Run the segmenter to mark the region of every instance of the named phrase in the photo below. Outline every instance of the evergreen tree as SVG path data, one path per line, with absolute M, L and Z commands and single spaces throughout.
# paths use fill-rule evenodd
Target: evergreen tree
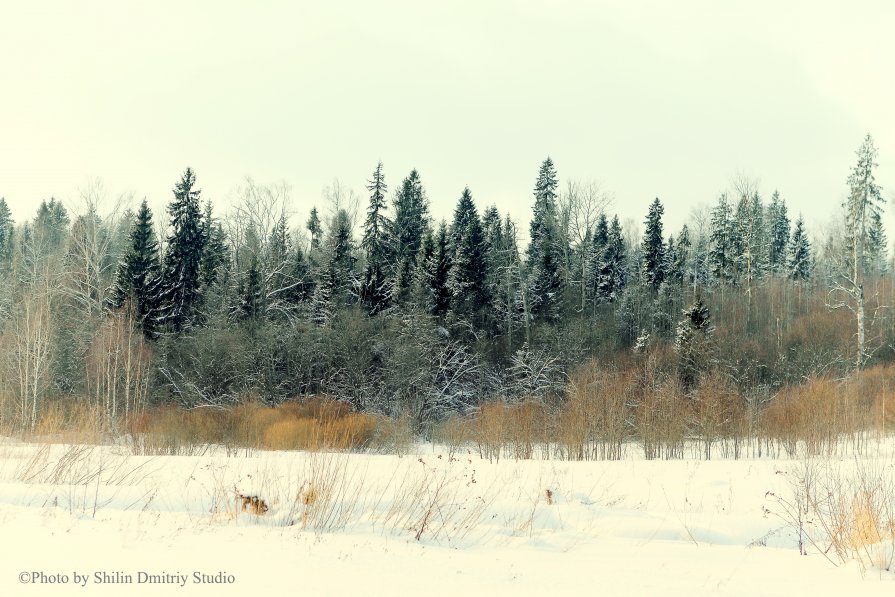
M 436 235 L 430 236 L 433 240 L 431 253 L 427 258 L 424 266 L 428 300 L 427 307 L 430 314 L 437 317 L 443 317 L 451 307 L 450 273 L 452 265 L 450 238 L 446 224 L 441 221 Z
M 620 298 L 627 283 L 628 261 L 626 251 L 626 245 L 619 220 L 616 214 L 613 218 L 608 234 L 608 239 L 601 268 L 598 290 L 598 297 L 602 300 L 613 302 Z
M 768 217 L 770 229 L 769 250 L 769 267 L 772 273 L 777 274 L 784 272 L 787 268 L 789 240 L 790 236 L 790 225 L 785 200 L 780 198 L 779 192 L 775 190 L 768 208 Z
M 552 160 L 548 157 L 541 166 L 534 190 L 535 201 L 530 229 L 530 238 L 527 254 L 530 273 L 530 312 L 534 319 L 553 321 L 559 318 L 559 306 L 563 288 L 562 267 L 562 258 L 556 210 L 557 184 L 556 172 Z
M 0 272 L 8 266 L 12 259 L 14 242 L 14 221 L 5 199 L 0 196 Z
M 387 307 L 391 291 L 388 285 L 387 269 L 389 258 L 388 230 L 391 224 L 383 213 L 386 208 L 386 196 L 387 188 L 382 170 L 382 163 L 379 162 L 367 187 L 371 194 L 362 242 L 362 247 L 366 253 L 366 264 L 361 292 L 369 314 L 375 315 Z
M 52 197 L 49 201 L 44 200 L 39 207 L 34 222 L 32 233 L 38 256 L 44 257 L 61 249 L 67 234 L 70 221 L 67 211 L 61 202 Z
M 204 224 L 200 207 L 200 197 L 201 191 L 197 188 L 195 175 L 191 168 L 187 168 L 181 179 L 174 187 L 174 200 L 168 205 L 171 233 L 167 240 L 162 276 L 160 301 L 162 321 L 170 325 L 175 332 L 179 332 L 194 323 L 201 298 L 200 289 L 200 266 L 207 241 L 207 231 Z
M 665 278 L 665 253 L 666 249 L 662 234 L 662 216 L 665 210 L 657 197 L 650 207 L 645 223 L 646 229 L 642 242 L 641 269 L 643 281 L 654 290 L 658 291 L 659 287 Z
M 133 309 L 137 323 L 147 338 L 153 338 L 156 334 L 160 265 L 158 245 L 152 222 L 152 213 L 145 198 L 141 204 L 135 220 L 132 225 L 126 250 L 117 270 L 116 280 L 109 299 L 109 307 L 117 309 L 129 302 Z
M 605 213 L 600 213 L 594 232 L 589 238 L 591 246 L 587 256 L 589 264 L 585 271 L 588 281 L 588 295 L 591 303 L 596 304 L 605 301 L 607 297 L 601 296 L 601 281 L 605 279 L 608 274 L 607 251 L 609 243 L 609 225 Z
M 870 224 L 868 228 L 867 239 L 867 274 L 873 276 L 880 276 L 888 270 L 887 239 L 882 222 L 880 211 L 873 211 L 870 216 Z
M 264 300 L 264 295 L 257 257 L 253 255 L 248 269 L 240 283 L 239 294 L 240 302 L 234 314 L 240 321 L 252 322 L 263 313 L 265 309 Z
M 697 294 L 695 302 L 683 312 L 683 319 L 678 323 L 675 344 L 675 348 L 678 354 L 678 370 L 679 378 L 685 391 L 691 391 L 697 386 L 701 374 L 708 368 L 711 355 L 710 340 L 714 329 L 712 325 L 709 309 L 704 303 L 701 295 Z
M 229 264 L 229 249 L 226 235 L 221 224 L 212 214 L 212 205 L 208 201 L 203 220 L 203 228 L 207 231 L 206 244 L 201 256 L 200 267 L 200 278 L 203 290 L 210 288 L 222 279 L 224 272 Z
M 487 283 L 487 261 L 485 236 L 468 186 L 463 192 L 454 213 L 454 218 L 451 231 L 452 239 L 453 257 L 449 280 L 451 295 L 452 310 L 459 316 L 468 320 L 479 329 L 485 328 L 485 320 L 490 301 Z
M 418 172 L 414 169 L 403 181 L 394 198 L 394 220 L 392 224 L 392 253 L 395 265 L 395 274 L 393 295 L 400 302 L 406 298 L 413 279 L 413 272 L 421 244 L 429 223 L 429 207 L 427 198 Z
M 737 275 L 737 246 L 735 224 L 731 207 L 726 194 L 722 194 L 716 206 L 712 211 L 711 226 L 712 231 L 710 240 L 709 261 L 711 274 L 720 284 L 729 284 L 735 282 Z
M 320 325 L 326 325 L 336 312 L 354 302 L 356 286 L 354 249 L 349 216 L 345 209 L 340 209 L 335 216 L 329 228 L 325 242 L 325 263 L 315 288 L 314 303 L 314 320 Z
M 688 285 L 692 283 L 692 275 L 689 266 L 691 259 L 691 240 L 688 226 L 685 224 L 682 228 L 676 243 L 674 253 L 674 259 L 670 266 L 671 278 L 678 284 L 686 284 Z
M 810 244 L 806 233 L 804 227 L 803 219 L 800 215 L 796 222 L 790 243 L 788 267 L 789 271 L 789 277 L 796 281 L 806 281 L 811 277 L 812 263 L 810 248 Z
M 315 252 L 320 249 L 323 236 L 323 230 L 316 206 L 313 206 L 306 226 L 311 235 L 311 251 Z

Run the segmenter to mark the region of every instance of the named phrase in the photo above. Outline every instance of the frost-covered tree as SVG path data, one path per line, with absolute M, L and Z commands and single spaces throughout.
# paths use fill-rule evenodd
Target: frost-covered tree
M 868 276 L 878 277 L 887 272 L 888 266 L 887 238 L 883 224 L 880 211 L 873 211 L 870 216 L 870 223 L 867 232 L 867 237 L 866 264 Z
M 737 267 L 738 243 L 736 237 L 736 228 L 731 206 L 726 194 L 722 194 L 712 212 L 711 219 L 711 231 L 709 256 L 710 270 L 714 278 L 721 284 L 729 284 L 736 281 L 738 273 Z
M 803 219 L 800 215 L 796 222 L 790 243 L 789 252 L 788 270 L 790 279 L 803 282 L 810 279 L 812 270 L 812 263 L 810 247 L 810 243 L 804 228 L 804 224 Z
M 767 218 L 770 229 L 768 252 L 768 259 L 770 271 L 774 274 L 779 274 L 787 270 L 789 240 L 790 236 L 790 224 L 785 200 L 780 197 L 779 192 L 775 190 L 772 196 L 767 212 Z
M 391 253 L 394 260 L 393 296 L 399 303 L 406 298 L 412 283 L 414 269 L 425 232 L 429 225 L 429 203 L 418 172 L 415 168 L 403 181 L 395 194 L 393 202 L 394 212 L 391 234 Z
M 110 307 L 117 309 L 128 303 L 132 306 L 136 323 L 147 338 L 154 338 L 156 331 L 160 266 L 158 243 L 153 227 L 152 213 L 144 198 L 131 228 L 128 245 L 118 268 L 115 283 L 109 298 Z
M 200 191 L 196 186 L 195 172 L 188 167 L 174 188 L 174 198 L 168 207 L 171 233 L 167 240 L 161 281 L 159 302 L 161 311 L 161 321 L 171 326 L 172 331 L 180 332 L 194 322 L 197 308 L 201 299 L 200 290 L 200 266 L 207 239 L 207 231 L 203 221 L 200 205 Z
M 664 208 L 657 197 L 650 206 L 645 223 L 645 231 L 641 246 L 641 273 L 643 282 L 657 292 L 665 277 L 665 256 L 666 248 L 663 236 L 662 216 L 664 212 Z
M 552 160 L 548 157 L 541 165 L 534 191 L 535 199 L 527 256 L 529 275 L 529 312 L 534 320 L 556 321 L 560 314 L 560 303 L 563 289 L 561 240 L 556 205 L 558 180 Z
M 361 245 L 366 255 L 366 262 L 361 291 L 362 297 L 369 314 L 374 315 L 387 308 L 391 292 L 388 273 L 389 263 L 389 242 L 388 233 L 391 223 L 385 215 L 387 188 L 382 170 L 382 163 L 379 162 L 367 187 L 370 197 L 364 228 L 364 233 Z
M 488 285 L 487 248 L 483 229 L 470 191 L 467 186 L 463 192 L 454 213 L 454 218 L 451 230 L 453 254 L 449 280 L 452 309 L 454 313 L 470 322 L 479 329 L 484 328 L 490 301 L 490 295 Z

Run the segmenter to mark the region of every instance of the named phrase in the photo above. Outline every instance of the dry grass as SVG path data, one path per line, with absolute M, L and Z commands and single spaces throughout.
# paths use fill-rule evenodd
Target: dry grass
M 188 410 L 166 407 L 146 411 L 129 423 L 127 429 L 133 447 L 140 454 L 195 454 L 204 452 L 211 445 L 222 445 L 232 452 L 244 449 L 293 450 L 356 450 L 376 447 L 378 441 L 399 442 L 396 424 L 382 417 L 352 412 L 347 404 L 323 398 L 312 398 L 302 402 L 292 402 L 273 408 L 252 402 L 229 410 L 207 408 Z

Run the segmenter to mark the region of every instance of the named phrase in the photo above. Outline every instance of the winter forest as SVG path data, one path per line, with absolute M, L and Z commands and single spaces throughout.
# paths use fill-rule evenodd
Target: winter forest
M 842 178 L 847 199 L 840 208 L 842 225 L 811 242 L 801 214 L 790 213 L 783 192 L 762 196 L 757 181 L 741 175 L 706 209 L 693 212 L 679 231 L 666 228 L 661 197 L 644 203 L 642 223 L 619 222 L 609 194 L 597 184 L 562 180 L 560 167 L 548 157 L 532 173 L 532 221 L 519 223 L 477 199 L 469 187 L 459 192 L 451 221 L 433 221 L 422 174 L 414 170 L 398 181 L 381 162 L 366 176 L 365 197 L 340 184 L 328 190 L 328 200 L 305 215 L 293 214 L 285 185 L 245 184 L 238 202 L 222 215 L 201 191 L 201 176 L 188 167 L 176 181 L 165 213 L 153 213 L 147 204 L 110 210 L 96 193 L 84 193 L 80 204 L 67 207 L 53 198 L 42 202 L 34 215 L 15 218 L 0 199 L 0 327 L 2 331 L 0 427 L 33 433 L 46 417 L 67 419 L 76 410 L 105 432 L 118 433 L 142 424 L 160 409 L 224 413 L 249 403 L 265 409 L 317 397 L 338 405 L 338 412 L 369 416 L 369 426 L 400 423 L 409 435 L 425 438 L 492 417 L 527 420 L 548 442 L 568 434 L 566 419 L 583 408 L 578 446 L 671 433 L 678 440 L 646 452 L 658 457 L 685 438 L 759 437 L 791 432 L 801 396 L 861 380 L 867 370 L 884 371 L 895 356 L 895 288 L 881 216 L 885 200 L 875 180 L 877 151 L 868 134 Z M 891 417 L 886 405 L 867 409 L 876 425 Z M 678 429 L 654 431 L 671 411 Z M 870 424 L 849 414 L 849 425 Z

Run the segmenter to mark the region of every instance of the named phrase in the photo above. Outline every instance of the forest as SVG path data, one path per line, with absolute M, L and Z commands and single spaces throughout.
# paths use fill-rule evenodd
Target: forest
M 379 423 L 400 421 L 412 436 L 429 438 L 473 420 L 480 430 L 497 417 L 505 435 L 524 429 L 548 442 L 574 434 L 567 457 L 612 456 L 614 447 L 636 436 L 650 456 L 673 456 L 685 438 L 716 438 L 774 436 L 807 424 L 808 410 L 834 408 L 835 432 L 886 424 L 895 408 L 886 397 L 895 375 L 886 367 L 895 357 L 895 286 L 882 219 L 884 196 L 876 181 L 877 150 L 868 134 L 843 180 L 841 213 L 829 214 L 845 224 L 810 237 L 802 216 L 789 212 L 784 193 L 762 196 L 758 181 L 741 175 L 704 209 L 694 209 L 680 230 L 666 230 L 662 200 L 645 201 L 642 226 L 612 214 L 612 195 L 595 182 L 563 181 L 549 156 L 533 174 L 532 217 L 526 228 L 494 207 L 478 204 L 470 188 L 461 189 L 451 221 L 434 222 L 421 173 L 414 170 L 392 187 L 380 162 L 366 178 L 364 198 L 339 183 L 327 189 L 325 205 L 295 217 L 286 184 L 262 185 L 248 179 L 224 215 L 201 192 L 198 174 L 187 167 L 175 184 L 165 214 L 153 213 L 145 199 L 139 206 L 111 205 L 97 184 L 68 207 L 54 198 L 42 202 L 33 217 L 17 221 L 0 198 L 0 429 L 36 433 L 45 419 L 87 412 L 95 426 L 111 434 L 147 424 L 153 413 L 175 413 L 181 424 L 196 412 L 219 418 L 250 406 L 258 411 L 325 400 L 336 418 L 365 415 Z

